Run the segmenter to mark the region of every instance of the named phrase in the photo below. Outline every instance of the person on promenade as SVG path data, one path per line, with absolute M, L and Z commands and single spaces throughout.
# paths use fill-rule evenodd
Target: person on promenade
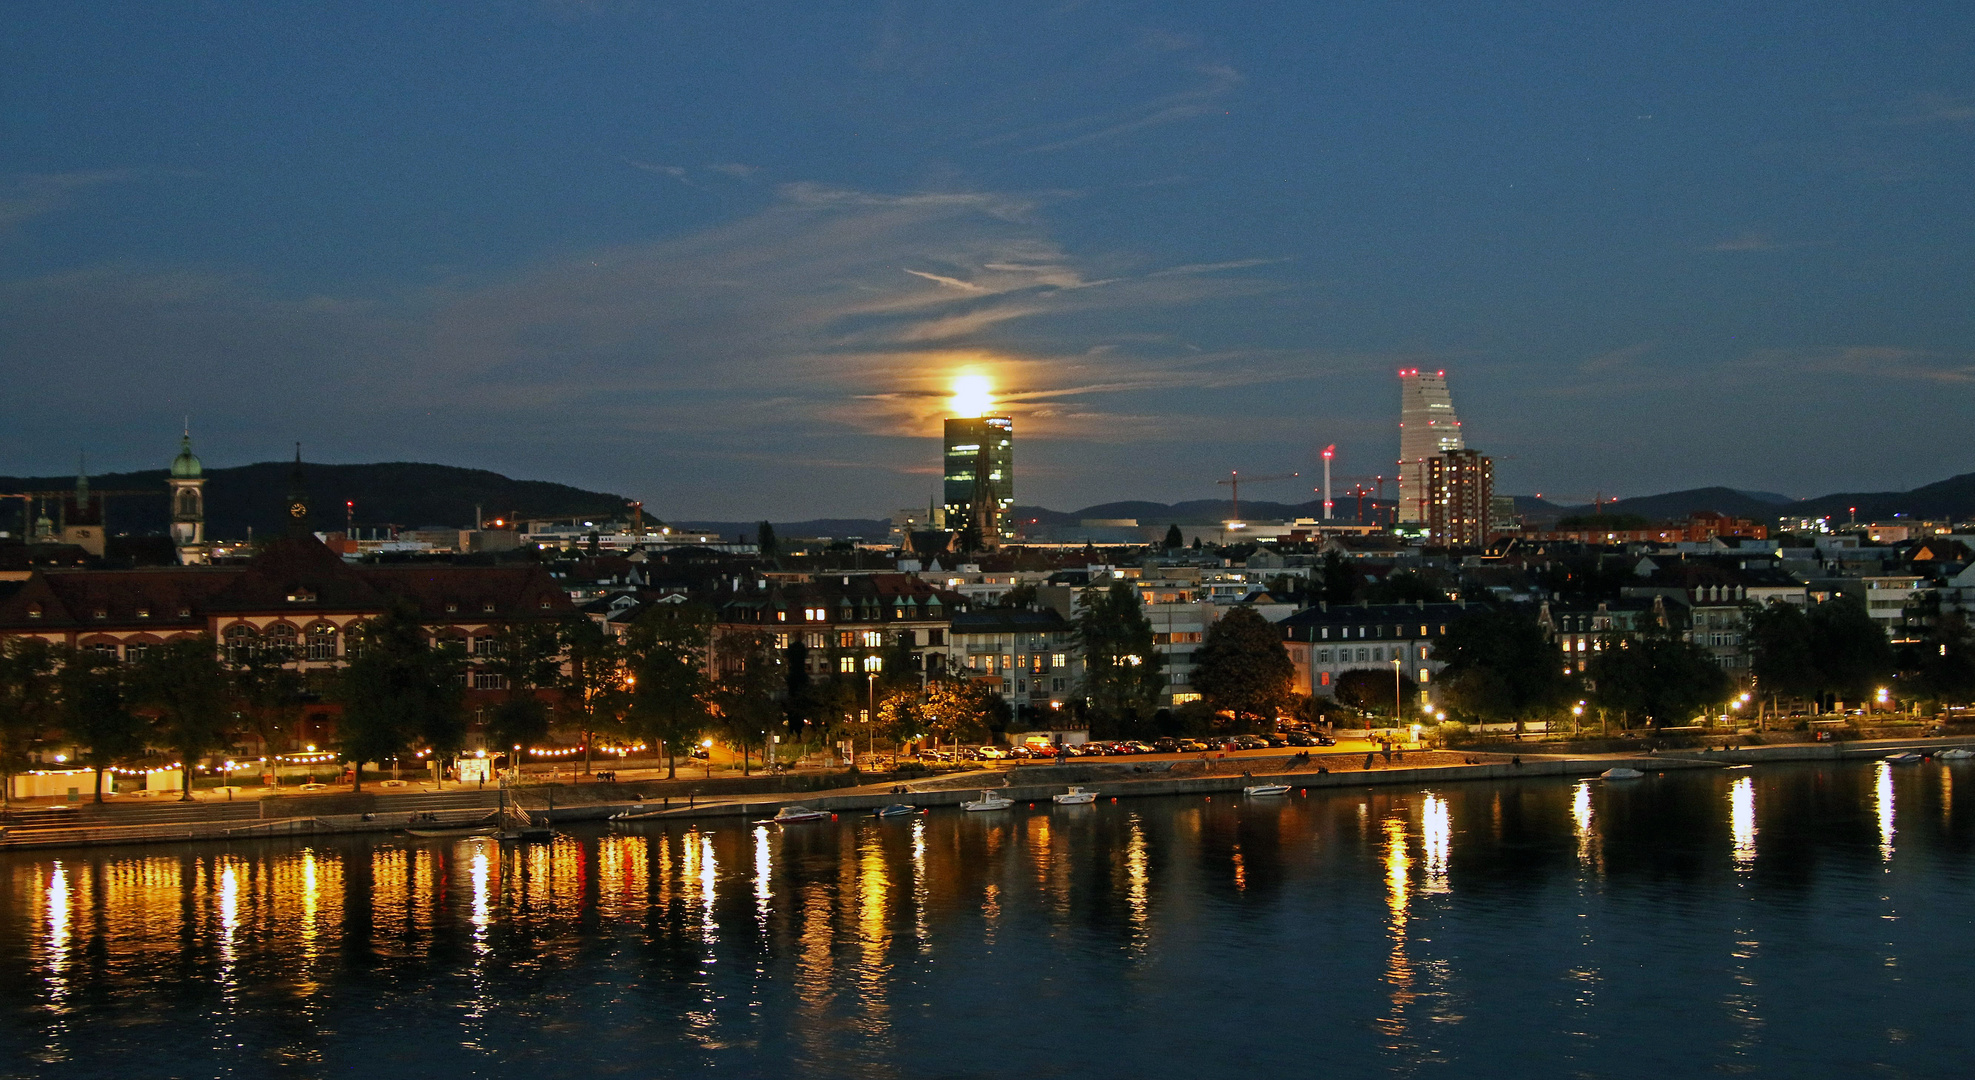
M 1368 752 L 1366 756 L 1364 768 L 1368 771 L 1374 768 L 1375 756 L 1374 752 Z

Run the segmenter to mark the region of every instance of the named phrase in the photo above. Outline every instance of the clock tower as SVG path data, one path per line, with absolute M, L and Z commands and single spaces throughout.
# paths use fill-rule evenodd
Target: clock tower
M 311 535 L 308 520 L 310 507 L 307 491 L 304 485 L 299 443 L 297 443 L 294 464 L 291 474 L 285 508 L 288 535 L 292 537 L 306 537 Z
M 203 474 L 201 461 L 192 453 L 188 426 L 181 440 L 181 450 L 170 466 L 168 481 L 171 503 L 170 533 L 181 565 L 205 564 L 209 559 L 203 536 Z

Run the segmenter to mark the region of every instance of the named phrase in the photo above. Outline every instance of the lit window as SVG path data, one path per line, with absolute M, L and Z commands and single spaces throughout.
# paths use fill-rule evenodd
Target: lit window
M 839 658 L 839 671 L 842 673 L 855 673 L 856 669 L 856 657 L 844 656 Z
M 862 642 L 864 647 L 869 648 L 878 648 L 883 646 L 884 642 L 882 633 L 877 631 L 867 631 L 862 634 Z
M 882 670 L 882 658 L 877 656 L 869 656 L 864 658 L 863 665 L 865 671 L 874 673 Z

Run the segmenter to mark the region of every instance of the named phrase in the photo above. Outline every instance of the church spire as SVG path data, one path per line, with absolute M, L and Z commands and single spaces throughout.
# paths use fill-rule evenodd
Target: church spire
M 301 537 L 309 535 L 309 499 L 303 476 L 300 443 L 296 442 L 294 466 L 291 471 L 286 512 L 288 517 L 288 532 L 290 536 Z

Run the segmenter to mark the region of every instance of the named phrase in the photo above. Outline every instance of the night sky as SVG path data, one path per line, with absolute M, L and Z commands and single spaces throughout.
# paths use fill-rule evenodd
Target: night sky
M 0 15 L 0 473 L 63 473 L 86 448 L 93 470 L 163 467 L 189 413 L 199 452 L 215 466 L 284 457 L 297 439 L 313 461 L 430 460 L 621 491 L 670 519 L 873 515 L 926 502 L 938 483 L 938 416 L 956 374 L 986 373 L 1017 420 L 1018 501 L 1068 509 L 1113 498 L 1211 499 L 1227 470 L 1316 473 L 1316 451 L 1337 442 L 1339 479 L 1392 470 L 1401 367 L 1446 368 L 1470 446 L 1497 456 L 1498 489 L 1573 501 L 1719 483 L 1796 495 L 1909 487 L 1975 468 L 1975 229 L 1975 3 L 1058 3 L 772 4 L 737 2 L 16 3 Z M 1308 497 L 1288 482 L 1254 488 L 1254 498 Z

